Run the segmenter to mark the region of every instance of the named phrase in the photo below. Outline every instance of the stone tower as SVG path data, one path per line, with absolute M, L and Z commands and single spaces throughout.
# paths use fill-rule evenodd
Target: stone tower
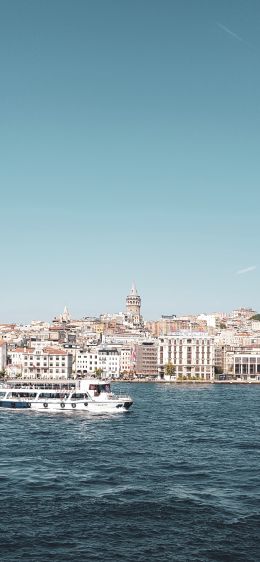
M 130 293 L 127 297 L 126 300 L 126 311 L 128 319 L 135 325 L 140 325 L 142 320 L 141 315 L 141 297 L 138 295 L 135 283 L 133 283 L 132 286 Z

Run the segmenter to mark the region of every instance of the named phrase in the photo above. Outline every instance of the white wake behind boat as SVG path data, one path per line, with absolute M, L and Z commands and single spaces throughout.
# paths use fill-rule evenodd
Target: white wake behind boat
M 128 395 L 116 395 L 111 390 L 110 381 L 101 381 L 98 379 L 91 378 L 73 381 L 46 381 L 42 382 L 34 381 L 27 385 L 22 381 L 16 382 L 9 385 L 3 385 L 0 389 L 0 408 L 8 408 L 15 409 L 30 408 L 30 410 L 63 412 L 72 411 L 82 411 L 96 413 L 113 413 L 127 411 L 133 403 L 132 398 Z

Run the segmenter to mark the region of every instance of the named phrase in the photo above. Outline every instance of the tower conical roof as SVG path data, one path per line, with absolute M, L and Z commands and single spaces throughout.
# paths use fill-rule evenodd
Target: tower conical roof
M 71 318 L 70 314 L 66 305 L 64 308 L 63 314 L 60 315 L 60 319 L 63 321 L 69 321 Z
M 131 296 L 138 296 L 138 293 L 136 287 L 135 282 L 133 282 L 132 285 L 130 293 Z

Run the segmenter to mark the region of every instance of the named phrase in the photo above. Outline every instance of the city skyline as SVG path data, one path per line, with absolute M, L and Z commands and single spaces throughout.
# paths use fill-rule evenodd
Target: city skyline
M 32 321 L 49 323 L 53 321 L 69 322 L 73 322 L 73 320 L 82 320 L 85 318 L 99 318 L 103 316 L 116 317 L 119 315 L 132 316 L 132 320 L 137 315 L 136 323 L 136 328 L 144 328 L 143 322 L 158 321 L 164 318 L 177 317 L 175 318 L 188 317 L 211 316 L 218 315 L 221 317 L 222 314 L 227 316 L 234 311 L 245 310 L 252 311 L 252 316 L 254 313 L 258 314 L 257 310 L 250 306 L 239 306 L 229 310 L 202 310 L 194 312 L 187 311 L 178 313 L 173 310 L 162 311 L 157 317 L 143 317 L 143 299 L 134 282 L 133 282 L 130 289 L 125 297 L 121 307 L 116 310 L 110 310 L 106 309 L 93 312 L 86 311 L 77 315 L 72 313 L 74 312 L 66 303 L 63 309 L 52 314 L 52 316 L 48 318 L 44 317 L 40 318 L 32 318 L 27 322 L 21 322 L 14 318 L 8 323 L 26 324 L 30 324 Z M 132 299 L 133 296 L 139 300 L 133 304 L 137 304 L 138 310 L 132 311 L 132 303 L 128 301 Z M 0 324 L 4 324 L 4 320 L 0 318 Z M 132 329 L 135 327 L 133 323 Z
M 2 0 L 1 4 L 0 39 L 2 58 L 2 86 L 0 110 L 2 163 L 0 172 L 1 192 L 1 322 L 28 322 L 33 319 L 50 319 L 67 305 L 75 317 L 122 310 L 133 277 L 142 298 L 142 313 L 145 320 L 169 313 L 183 314 L 229 310 L 245 305 L 259 310 L 258 287 L 259 283 L 258 244 L 259 167 L 258 163 L 260 78 L 256 71 L 259 55 L 258 21 L 260 8 L 256 1 L 179 1 L 107 2 L 56 0 L 39 3 Z

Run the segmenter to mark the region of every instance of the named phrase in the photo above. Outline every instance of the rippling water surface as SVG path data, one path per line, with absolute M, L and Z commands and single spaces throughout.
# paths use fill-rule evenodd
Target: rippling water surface
M 135 402 L 129 413 L 110 416 L 93 416 L 74 413 L 42 414 L 29 411 L 0 411 L 0 500 L 1 562 L 25 561 L 44 562 L 99 560 L 131 562 L 156 561 L 225 561 L 258 562 L 260 558 L 260 518 L 259 457 L 260 447 L 259 428 L 260 386 L 213 385 L 205 386 L 192 385 L 124 384 L 122 389 L 129 391 Z

